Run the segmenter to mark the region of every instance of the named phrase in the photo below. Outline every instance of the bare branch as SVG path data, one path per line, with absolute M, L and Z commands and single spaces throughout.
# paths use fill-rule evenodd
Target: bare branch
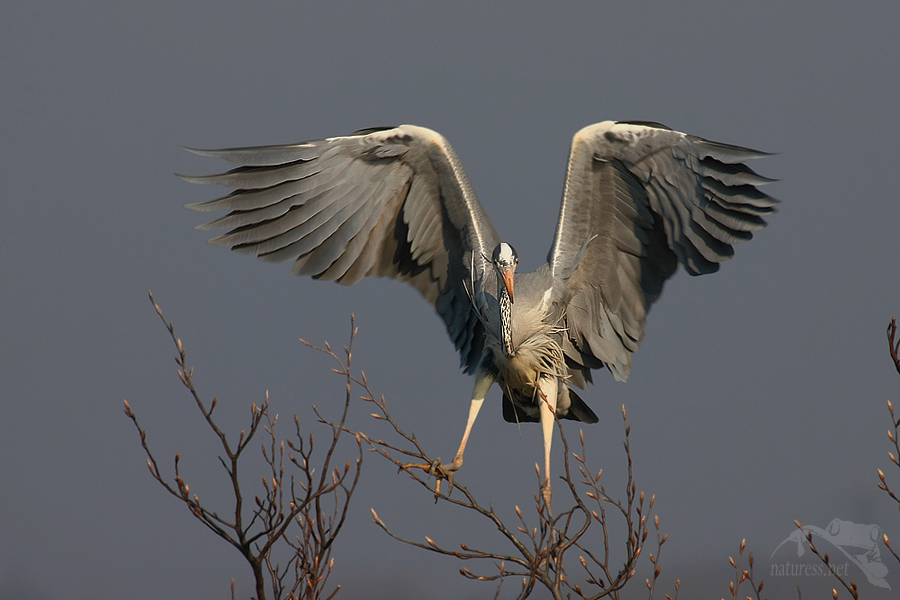
M 894 316 L 890 322 L 887 329 L 887 335 L 889 343 L 889 347 L 890 355 L 894 363 L 896 369 L 900 374 L 900 340 L 895 340 L 897 329 L 896 319 Z
M 810 550 L 828 567 L 829 571 L 850 594 L 856 600 L 859 598 L 857 587 L 855 583 L 851 581 L 849 583 L 841 577 L 830 563 L 829 555 L 827 553 L 823 555 L 819 551 L 812 540 L 813 534 L 811 531 L 804 531 L 803 527 L 800 522 L 794 519 L 794 524 L 801 532 L 805 533 L 805 537 L 808 543 Z M 837 591 L 833 588 L 833 596 L 837 599 Z
M 363 457 L 362 438 L 356 437 L 356 456 L 340 468 L 332 466 L 341 437 L 347 430 L 345 425 L 351 400 L 350 358 L 355 326 L 347 349 L 347 392 L 341 417 L 336 423 L 329 422 L 313 407 L 318 421 L 331 427 L 332 435 L 323 457 L 317 464 L 313 459 L 313 437 L 302 434 L 299 418 L 294 414 L 295 431 L 293 439 L 279 440 L 276 431 L 278 416 L 271 416 L 268 392 L 262 405 L 252 404 L 249 425 L 238 434 L 236 443 L 231 442 L 212 416 L 218 400 L 214 398 L 207 406 L 193 384 L 193 368 L 188 366 L 185 349 L 151 294 L 149 298 L 175 344 L 179 379 L 188 391 L 211 431 L 219 439 L 224 456 L 219 457 L 231 484 L 233 518 L 227 521 L 203 504 L 179 472 L 181 454 L 176 454 L 172 479 L 165 478 L 147 442 L 147 435 L 127 401 L 124 414 L 135 424 L 153 478 L 170 494 L 185 504 L 195 518 L 238 550 L 248 562 L 254 575 L 257 600 L 265 600 L 267 587 L 276 600 L 332 598 L 340 586 L 327 595 L 324 591 L 335 562 L 331 555 L 332 544 L 344 525 L 350 500 L 359 481 Z M 262 434 L 261 452 L 268 471 L 261 479 L 261 489 L 249 511 L 246 507 L 239 472 L 241 456 L 258 434 Z M 288 462 L 295 473 L 287 476 L 285 468 L 286 449 Z M 283 566 L 276 557 L 286 554 L 287 559 Z
M 397 535 L 373 510 L 373 521 L 393 539 L 417 548 L 465 561 L 489 561 L 493 566 L 494 572 L 478 574 L 466 568 L 459 570 L 463 576 L 472 580 L 502 582 L 511 577 L 522 577 L 522 587 L 518 597 L 525 598 L 540 584 L 557 599 L 572 593 L 584 599 L 618 598 L 621 590 L 634 575 L 648 536 L 654 500 L 637 491 L 630 451 L 630 426 L 623 408 L 625 439 L 624 446 L 628 470 L 625 500 L 614 499 L 599 482 L 602 471 L 593 472 L 585 460 L 586 450 L 582 434 L 581 439 L 581 456 L 571 453 L 564 430 L 559 427 L 566 459 L 564 474 L 561 478 L 570 494 L 571 506 L 552 518 L 539 492 L 534 495 L 536 523 L 530 525 L 520 508 L 516 507 L 517 524 L 506 524 L 490 505 L 486 505 L 457 480 L 453 480 L 425 450 L 414 435 L 405 431 L 387 409 L 386 400 L 373 393 L 364 377 L 350 379 L 364 391 L 362 399 L 374 409 L 373 418 L 388 425 L 397 442 L 372 437 L 362 432 L 351 432 L 369 444 L 372 450 L 393 464 L 431 494 L 435 499 L 467 509 L 481 519 L 486 519 L 510 545 L 511 553 L 505 553 L 462 545 L 459 549 L 448 547 L 426 536 L 423 543 Z M 624 556 L 618 564 L 611 549 L 606 507 L 612 507 L 616 516 L 624 521 L 628 531 L 623 548 Z M 566 553 L 580 552 L 579 561 L 585 575 L 585 587 L 569 582 L 564 564 Z M 657 532 L 656 556 L 649 552 L 654 575 L 646 580 L 651 599 L 660 573 L 659 554 L 666 537 L 660 533 L 658 519 L 653 519 Z M 592 553 L 582 541 L 592 524 L 599 525 L 604 545 L 602 553 Z M 321 348 L 308 344 L 315 349 L 331 356 L 339 363 L 336 372 L 346 377 L 346 364 L 329 347 Z M 571 458 L 575 459 L 582 477 L 580 484 L 573 479 Z M 445 495 L 441 490 L 442 480 L 449 484 Z M 597 505 L 592 511 L 585 500 Z
M 764 580 L 759 580 L 758 585 L 754 577 L 754 560 L 752 552 L 749 555 L 748 561 L 749 569 L 743 569 L 743 554 L 746 548 L 746 540 L 742 540 L 739 551 L 739 556 L 737 562 L 730 556 L 729 561 L 731 565 L 735 570 L 734 580 L 730 583 L 730 590 L 733 600 L 737 600 L 739 596 L 739 591 L 742 585 L 745 581 L 749 583 L 754 596 L 744 596 L 750 600 L 754 597 L 758 600 L 763 600 L 761 593 L 764 584 Z
M 853 581 L 848 582 L 840 576 L 830 562 L 828 554 L 821 554 L 812 540 L 813 535 L 811 531 L 805 530 L 799 522 L 795 520 L 794 525 L 804 533 L 811 551 L 828 567 L 829 571 L 850 594 L 855 600 L 859 598 L 858 588 Z M 893 465 L 900 468 L 900 428 L 900 420 L 895 413 L 892 402 L 888 400 L 887 405 L 891 420 L 891 425 L 886 435 L 894 448 L 887 453 Z M 896 370 L 900 374 L 900 340 L 897 340 L 897 326 L 896 317 L 893 317 L 888 325 L 887 330 L 888 350 Z M 896 504 L 900 507 L 900 498 L 891 488 L 884 473 L 881 469 L 877 469 L 878 480 L 877 487 L 886 493 Z M 883 534 L 882 540 L 894 559 L 900 562 L 900 555 L 891 547 L 890 540 L 887 534 Z M 833 598 L 837 600 L 838 596 L 837 588 L 833 588 L 832 593 Z M 798 597 L 800 594 L 800 590 L 798 585 Z

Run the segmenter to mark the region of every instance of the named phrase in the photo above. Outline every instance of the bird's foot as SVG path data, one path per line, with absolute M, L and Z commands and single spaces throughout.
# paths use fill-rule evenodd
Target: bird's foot
M 436 478 L 435 489 L 435 503 L 440 496 L 443 480 L 447 480 L 448 484 L 447 493 L 448 497 L 453 490 L 455 472 L 462 466 L 462 459 L 458 454 L 450 465 L 443 465 L 439 457 L 430 463 L 407 463 L 400 466 L 400 470 L 408 470 L 414 468 L 418 468 L 427 472 L 427 474 Z
M 432 464 L 432 474 L 438 478 L 435 486 L 436 498 L 440 491 L 442 478 L 447 480 L 447 497 L 451 494 L 453 489 L 455 472 L 462 466 L 463 460 L 461 455 L 457 454 L 454 459 L 450 464 L 445 466 L 441 465 L 440 458 L 436 459 Z M 440 473 L 437 472 L 439 469 Z

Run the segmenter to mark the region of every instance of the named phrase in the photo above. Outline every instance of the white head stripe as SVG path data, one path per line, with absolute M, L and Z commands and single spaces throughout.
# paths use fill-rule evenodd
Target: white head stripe
M 515 261 L 515 256 L 512 247 L 508 244 L 503 241 L 500 245 L 499 261 L 507 263 Z

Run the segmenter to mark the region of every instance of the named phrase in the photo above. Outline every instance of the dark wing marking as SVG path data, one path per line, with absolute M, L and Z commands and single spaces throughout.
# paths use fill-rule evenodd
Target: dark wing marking
M 573 139 L 564 194 L 555 239 L 548 258 L 554 279 L 566 282 L 563 301 L 568 301 L 566 357 L 587 369 L 598 367 L 598 360 L 608 365 L 616 379 L 624 380 L 629 376 L 631 355 L 641 343 L 648 310 L 679 263 L 692 275 L 715 272 L 721 262 L 733 256 L 732 243 L 747 240 L 766 224 L 762 217 L 774 212 L 775 200 L 754 187 L 772 181 L 753 172 L 742 161 L 767 155 L 755 150 L 708 141 L 647 122 L 617 123 L 607 121 L 581 129 Z
M 484 256 L 489 256 L 499 240 L 450 145 L 440 134 L 425 128 L 407 125 L 363 130 L 351 135 L 288 145 L 192 152 L 242 165 L 224 174 L 182 178 L 193 183 L 226 185 L 235 191 L 223 197 L 187 206 L 198 211 L 229 210 L 227 214 L 199 227 L 204 230 L 230 230 L 209 241 L 270 261 L 294 261 L 292 272 L 350 285 L 371 274 L 408 281 L 434 306 L 444 322 L 468 372 L 474 369 L 482 354 L 483 331 L 465 288 L 470 281 L 479 280 L 487 267 Z

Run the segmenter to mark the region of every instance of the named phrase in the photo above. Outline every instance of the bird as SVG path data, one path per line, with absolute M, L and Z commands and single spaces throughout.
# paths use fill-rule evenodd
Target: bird
M 293 261 L 291 273 L 351 285 L 370 275 L 408 282 L 435 308 L 460 356 L 461 368 L 476 379 L 462 439 L 452 463 L 440 466 L 452 492 L 454 473 L 462 466 L 465 447 L 488 391 L 496 382 L 502 393 L 502 414 L 506 422 L 540 422 L 545 460 L 539 481 L 547 508 L 551 505 L 550 462 L 553 428 L 558 418 L 596 424 L 598 417 L 577 392 L 593 382 L 592 371 L 606 367 L 617 381 L 628 379 L 632 355 L 642 343 L 648 312 L 679 265 L 692 276 L 711 273 L 733 255 L 733 243 L 750 240 L 779 202 L 757 188 L 775 180 L 759 175 L 743 163 L 770 153 L 695 137 L 652 121 L 603 121 L 580 129 L 572 139 L 558 220 L 547 262 L 532 272 L 517 273 L 518 256 L 512 245 L 499 236 L 475 194 L 454 150 L 440 133 L 415 125 L 362 129 L 351 134 L 293 144 L 189 151 L 238 165 L 224 173 L 181 177 L 191 183 L 224 185 L 232 190 L 227 195 L 185 206 L 196 211 L 229 211 L 197 229 L 224 232 L 208 241 L 271 262 Z

